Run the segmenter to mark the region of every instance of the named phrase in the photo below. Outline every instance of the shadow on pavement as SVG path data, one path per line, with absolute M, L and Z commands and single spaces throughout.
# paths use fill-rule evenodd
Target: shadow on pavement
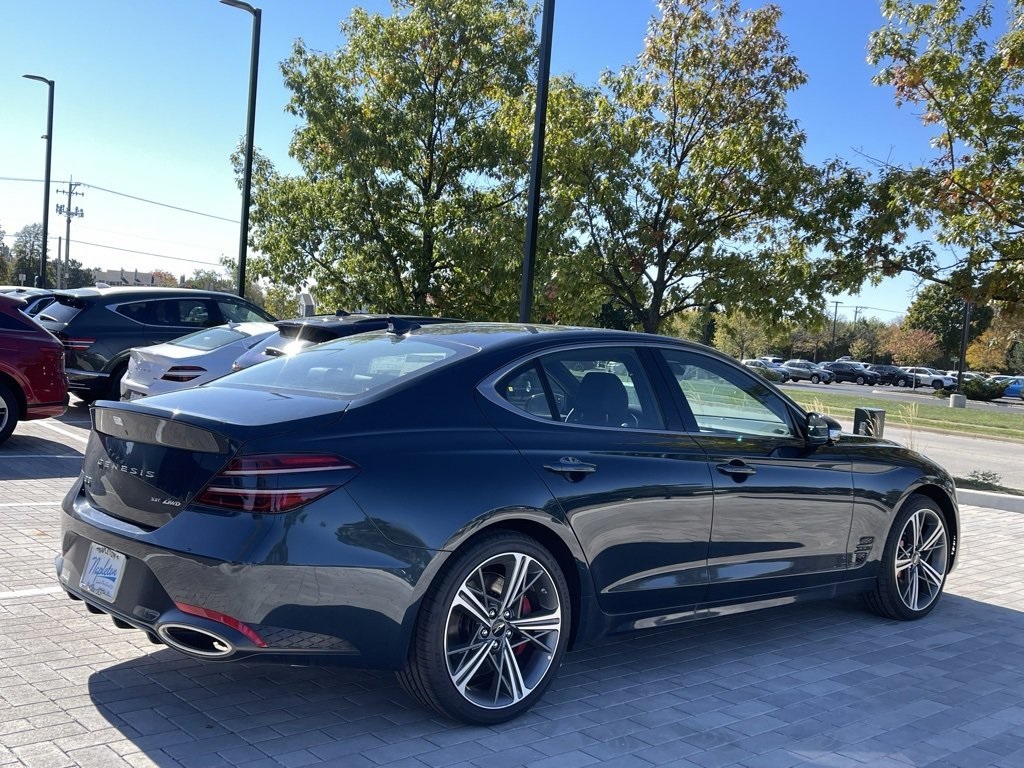
M 558 754 L 575 764 L 630 757 L 658 764 L 689 757 L 700 765 L 763 764 L 844 764 L 843 760 L 923 765 L 970 746 L 1003 756 L 1024 748 L 1019 705 L 1024 686 L 1024 613 L 948 594 L 927 619 L 908 623 L 885 621 L 863 611 L 856 599 L 789 607 L 644 633 L 573 652 L 540 706 L 511 723 L 485 728 L 461 726 L 421 709 L 405 696 L 390 673 L 330 668 L 299 668 L 251 664 L 202 664 L 165 649 L 92 674 L 88 692 L 104 718 L 158 765 L 229 764 L 269 759 L 265 764 L 387 764 L 415 756 L 430 766 L 500 758 L 503 766 L 533 763 Z
M 0 448 L 0 481 L 31 479 L 39 480 L 51 478 L 72 478 L 77 476 L 81 470 L 84 447 L 77 442 L 70 445 L 66 442 L 36 435 L 20 434 L 16 431 Z

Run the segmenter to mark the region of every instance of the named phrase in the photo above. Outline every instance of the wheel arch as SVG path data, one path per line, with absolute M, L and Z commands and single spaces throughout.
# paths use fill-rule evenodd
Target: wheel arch
M 4 385 L 11 391 L 17 402 L 19 410 L 18 421 L 25 419 L 27 412 L 27 401 L 25 393 L 20 382 L 8 374 L 6 371 L 0 370 L 0 384 Z
M 406 655 L 409 651 L 415 630 L 423 610 L 425 597 L 444 576 L 455 560 L 455 555 L 482 538 L 496 533 L 509 532 L 518 533 L 533 539 L 550 552 L 562 570 L 569 588 L 571 605 L 571 622 L 568 649 L 572 649 L 577 639 L 589 635 L 589 625 L 584 616 L 585 605 L 592 604 L 592 591 L 583 554 L 571 531 L 564 525 L 541 510 L 520 510 L 504 514 L 495 513 L 466 527 L 450 539 L 442 549 L 443 559 L 417 591 L 415 602 L 410 608 L 403 623 L 401 644 Z

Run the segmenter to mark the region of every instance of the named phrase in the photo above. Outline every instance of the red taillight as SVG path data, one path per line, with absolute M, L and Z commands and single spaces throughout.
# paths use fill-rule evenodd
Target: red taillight
M 251 627 L 232 617 L 216 611 L 192 605 L 176 602 L 176 607 L 184 613 L 208 619 L 225 625 L 241 633 L 258 647 L 266 648 L 267 644 Z
M 168 370 L 161 378 L 166 381 L 181 383 L 191 381 L 197 378 L 207 370 L 199 366 L 171 366 Z
M 353 468 L 352 464 L 333 455 L 280 454 L 276 455 L 268 454 L 238 457 L 232 460 L 221 474 L 225 476 L 252 476 L 349 469 Z
M 62 343 L 67 349 L 75 351 L 86 351 L 97 341 L 93 338 L 63 338 Z
M 238 457 L 232 460 L 210 483 L 196 499 L 197 503 L 224 509 L 257 513 L 285 513 L 309 503 L 335 489 L 338 484 L 303 484 L 299 476 L 310 473 L 356 469 L 352 463 L 333 455 L 305 454 L 266 454 Z

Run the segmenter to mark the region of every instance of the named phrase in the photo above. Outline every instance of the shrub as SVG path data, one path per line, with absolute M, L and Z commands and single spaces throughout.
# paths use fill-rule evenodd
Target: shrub
M 982 401 L 990 401 L 1002 396 L 1006 387 L 1006 383 L 996 382 L 992 382 L 982 379 L 972 379 L 963 381 L 963 393 L 968 399 Z

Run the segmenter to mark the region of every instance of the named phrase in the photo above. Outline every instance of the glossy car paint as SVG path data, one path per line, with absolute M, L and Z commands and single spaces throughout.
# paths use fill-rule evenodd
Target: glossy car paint
M 161 626 L 182 621 L 215 632 L 236 647 L 230 658 L 256 657 L 294 662 L 328 661 L 394 669 L 403 666 L 421 601 L 450 555 L 484 532 L 501 528 L 527 533 L 555 555 L 570 583 L 576 639 L 871 588 L 895 510 L 914 491 L 933 497 L 949 519 L 952 564 L 960 531 L 952 481 L 941 468 L 909 450 L 876 438 L 844 436 L 837 444 L 814 447 L 800 433 L 763 440 L 728 441 L 695 431 L 664 359 L 667 353 L 707 356 L 753 380 L 755 375 L 711 351 L 680 341 L 612 331 L 469 325 L 424 327 L 407 338 L 432 338 L 467 350 L 459 360 L 411 381 L 349 400 L 235 386 L 233 375 L 203 387 L 129 403 L 99 403 L 82 473 L 65 500 L 59 579 L 66 591 L 154 636 Z M 581 345 L 625 345 L 636 350 L 655 387 L 664 427 L 654 429 L 594 427 L 544 420 L 511 405 L 495 388 L 501 377 L 538 354 Z M 335 452 L 352 468 L 320 473 L 315 482 L 336 489 L 295 511 L 281 515 L 215 512 L 195 502 L 197 492 L 235 453 Z M 128 572 L 115 604 L 107 604 L 78 588 L 91 541 L 126 554 Z M 268 642 L 265 648 L 220 621 L 184 614 L 176 603 L 202 607 L 242 621 Z M 800 429 L 804 413 L 781 393 L 758 380 Z M 569 458 L 598 468 L 583 477 L 550 469 Z M 723 474 L 718 465 L 753 467 L 754 475 Z
M 22 313 L 25 303 L 22 299 L 0 294 L 0 381 L 18 399 L 18 420 L 27 420 L 54 417 L 63 414 L 67 401 L 67 383 L 64 371 L 63 347 L 55 337 Z

